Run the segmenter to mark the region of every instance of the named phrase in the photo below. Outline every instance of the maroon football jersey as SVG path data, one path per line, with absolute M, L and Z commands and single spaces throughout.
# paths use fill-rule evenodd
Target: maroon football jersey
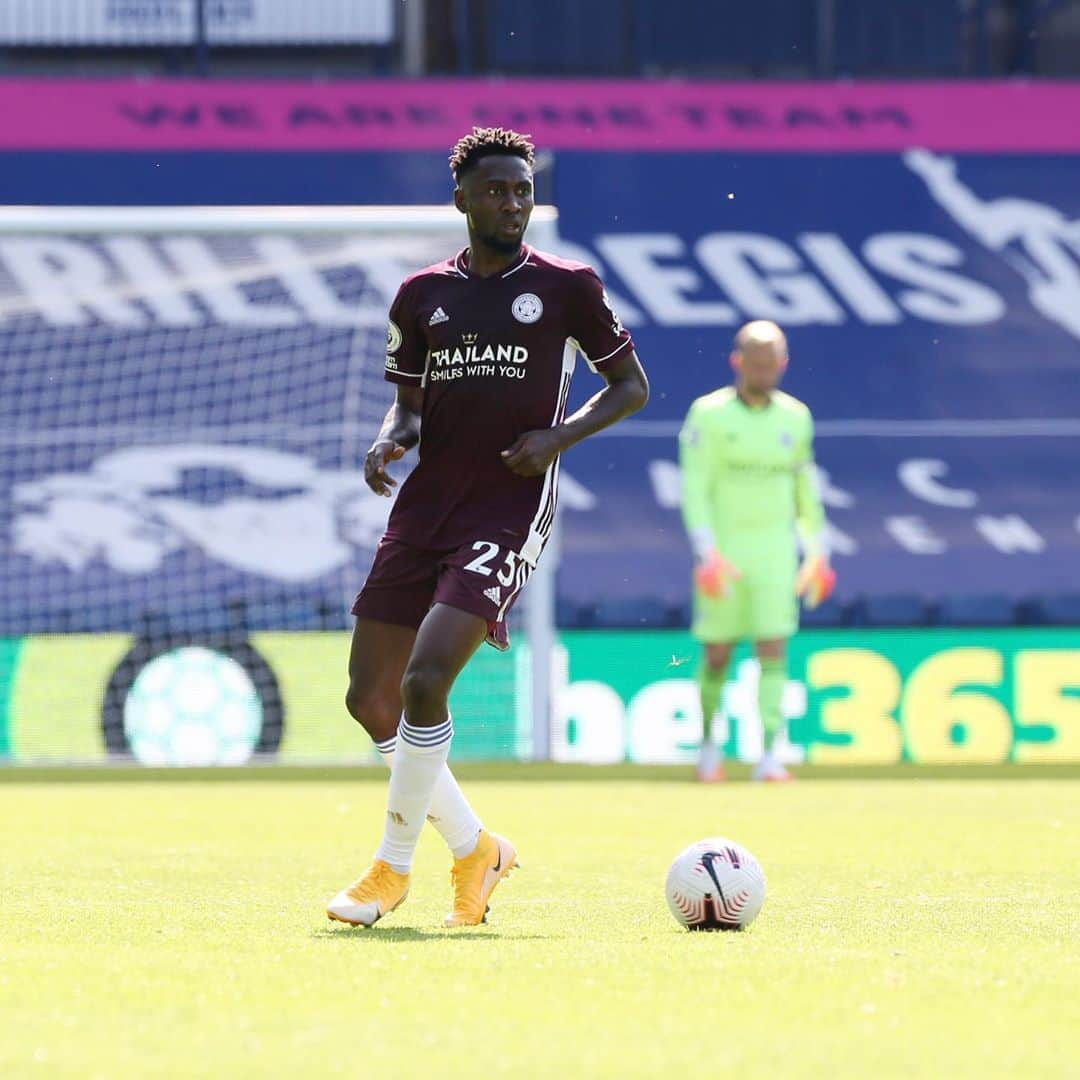
M 424 387 L 419 463 L 403 485 L 389 519 L 386 536 L 420 547 L 445 550 L 484 538 L 517 551 L 523 560 L 534 565 L 551 530 L 555 510 L 558 458 L 543 476 L 527 478 L 513 474 L 500 456 L 523 432 L 555 426 L 563 420 L 577 352 L 598 371 L 631 349 L 631 338 L 610 306 L 598 275 L 588 266 L 523 246 L 518 261 L 499 274 L 484 278 L 469 272 L 467 248 L 455 257 L 410 276 L 401 286 L 390 311 L 386 378 L 391 382 Z

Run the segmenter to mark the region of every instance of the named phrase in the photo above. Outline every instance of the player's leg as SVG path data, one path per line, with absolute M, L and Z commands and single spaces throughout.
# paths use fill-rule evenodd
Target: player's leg
M 350 680 L 345 702 L 349 711 L 368 731 L 393 774 L 402 704 L 401 688 L 421 625 L 432 604 L 439 577 L 440 555 L 384 539 L 380 544 L 363 590 L 352 607 L 357 618 L 349 661 Z M 332 898 L 327 908 L 329 917 L 356 925 L 369 925 L 401 903 L 408 892 L 408 875 L 394 870 L 385 860 L 377 860 L 361 878 Z M 481 826 L 443 761 L 431 794 L 436 827 L 459 856 L 474 846 Z
M 698 676 L 703 726 L 702 740 L 697 769 L 698 779 L 703 782 L 715 782 L 724 780 L 723 755 L 716 743 L 713 729 L 716 715 L 722 699 L 732 652 L 735 642 L 711 642 L 705 644 L 703 661 L 699 669 Z
M 392 742 L 396 735 L 401 709 L 400 687 L 417 635 L 416 628 L 366 618 L 358 617 L 354 626 L 348 664 L 349 682 L 345 701 L 348 712 L 365 730 L 379 748 Z
M 774 754 L 774 743 L 784 729 L 785 723 L 782 711 L 782 698 L 787 679 L 786 648 L 786 638 L 777 637 L 755 641 L 755 651 L 759 662 L 760 672 L 758 691 L 758 705 L 763 729 L 764 753 L 754 772 L 754 779 L 775 781 L 791 779 L 791 775 Z
M 430 806 L 435 785 L 447 759 L 452 737 L 452 724 L 447 707 L 450 690 L 462 668 L 483 641 L 487 631 L 487 623 L 476 615 L 436 602 L 422 622 L 401 686 L 404 715 L 401 719 L 390 786 L 386 829 L 377 856 L 400 873 L 409 872 L 416 842 Z
M 698 779 L 703 782 L 723 781 L 724 777 L 722 749 L 716 744 L 714 729 L 715 716 L 721 704 L 732 652 L 737 641 L 744 633 L 744 611 L 747 602 L 746 587 L 741 580 L 731 583 L 725 596 L 711 598 L 695 588 L 692 633 L 704 646 L 704 654 L 698 674 L 703 726 L 703 734 L 697 769 Z
M 428 821 L 442 837 L 456 859 L 465 857 L 474 851 L 483 828 L 481 821 L 461 789 L 450 767 L 445 765 L 438 777 L 427 816 Z M 397 742 L 397 735 L 375 746 L 388 768 L 393 769 Z
M 794 547 L 785 536 L 772 545 L 763 545 L 760 551 L 760 562 L 750 570 L 756 584 L 748 622 L 760 667 L 758 695 L 759 712 L 763 728 L 764 752 L 752 775 L 759 780 L 790 780 L 790 774 L 775 757 L 774 743 L 784 728 L 782 698 L 787 679 L 786 642 L 797 630 L 798 610 L 794 589 L 796 561 Z
M 368 732 L 384 762 L 392 769 L 396 747 L 398 726 L 402 708 L 401 685 L 417 635 L 417 629 L 358 617 L 354 628 L 349 659 L 349 685 L 346 697 L 347 710 Z M 440 772 L 433 794 L 428 818 L 457 858 L 466 856 L 474 850 L 482 825 L 460 788 L 449 767 L 445 766 Z
M 510 647 L 505 621 L 532 571 L 532 566 L 521 559 L 516 550 L 507 547 L 497 548 L 490 557 L 477 560 L 475 544 L 467 544 L 445 560 L 435 600 L 453 609 L 472 613 L 484 621 L 486 641 L 501 651 Z M 495 888 L 517 864 L 515 846 L 504 837 L 481 829 L 474 849 L 469 855 L 455 859 L 451 875 L 454 889 L 453 907 L 444 924 L 449 927 L 476 925 L 485 920 L 489 900 Z M 496 547 L 490 542 L 484 542 L 483 548 Z
M 357 617 L 349 660 L 350 681 L 346 699 L 348 711 L 368 730 L 385 762 L 392 768 L 401 709 L 401 685 L 420 626 L 432 606 L 439 583 L 443 555 L 397 541 L 383 540 L 379 545 L 371 570 L 352 610 Z M 433 794 L 430 818 L 456 857 L 464 856 L 473 849 L 482 826 L 448 768 L 442 769 Z
M 408 894 L 413 855 L 441 772 L 445 769 L 453 730 L 447 706 L 450 689 L 459 672 L 487 635 L 487 624 L 482 618 L 436 603 L 420 625 L 400 686 L 404 714 L 400 720 L 391 776 L 383 838 L 367 874 L 332 901 L 327 914 L 340 921 L 369 926 L 401 904 Z

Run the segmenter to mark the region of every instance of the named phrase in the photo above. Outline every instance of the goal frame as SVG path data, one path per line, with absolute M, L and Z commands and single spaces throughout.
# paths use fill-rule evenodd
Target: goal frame
M 346 235 L 352 232 L 387 236 L 411 229 L 433 235 L 445 232 L 449 250 L 465 239 L 461 214 L 453 205 L 217 206 L 47 206 L 0 206 L 0 235 L 13 237 L 92 234 L 173 236 L 190 235 Z M 553 719 L 553 656 L 558 644 L 556 628 L 556 581 L 559 559 L 559 529 L 556 521 L 544 558 L 540 560 L 521 597 L 527 663 L 516 665 L 520 709 L 527 699 L 531 734 L 530 761 L 550 760 Z M 541 246 L 549 246 L 557 236 L 558 213 L 554 206 L 534 206 L 528 235 Z

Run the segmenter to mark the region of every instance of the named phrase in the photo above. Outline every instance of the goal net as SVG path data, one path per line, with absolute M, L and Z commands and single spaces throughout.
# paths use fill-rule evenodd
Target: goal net
M 282 208 L 9 208 L 0 211 L 0 531 L 0 755 L 16 762 L 120 759 L 163 764 L 228 764 L 263 756 L 282 761 L 370 760 L 371 746 L 342 708 L 351 601 L 364 578 L 391 505 L 364 486 L 360 463 L 394 395 L 382 376 L 388 305 L 405 274 L 447 256 L 463 242 L 462 218 L 450 207 Z M 479 653 L 454 692 L 457 757 L 527 757 L 544 753 L 547 676 L 529 656 L 546 653 L 551 631 L 549 580 L 527 589 L 511 657 Z M 554 233 L 554 210 L 537 208 L 531 236 Z

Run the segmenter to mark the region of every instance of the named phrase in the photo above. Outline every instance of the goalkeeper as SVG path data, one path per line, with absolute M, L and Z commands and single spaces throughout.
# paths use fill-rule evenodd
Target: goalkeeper
M 705 657 L 699 674 L 703 721 L 703 738 L 697 776 L 704 781 L 724 780 L 723 761 L 712 737 L 713 717 L 720 703 L 732 651 L 739 640 L 751 639 L 760 663 L 759 709 L 764 731 L 765 752 L 752 773 L 756 780 L 787 780 L 791 776 L 773 754 L 773 746 L 784 725 L 780 702 L 786 679 L 786 642 L 798 627 L 798 595 L 812 608 L 829 596 L 835 580 L 823 542 L 824 515 L 814 472 L 812 415 L 806 405 L 776 388 L 788 363 L 786 338 L 773 322 L 754 321 L 739 330 L 731 358 L 736 383 L 696 399 L 691 406 L 679 437 L 683 487 L 683 517 L 695 556 L 693 635 L 705 645 Z M 799 568 L 796 531 L 801 539 L 804 560 Z

